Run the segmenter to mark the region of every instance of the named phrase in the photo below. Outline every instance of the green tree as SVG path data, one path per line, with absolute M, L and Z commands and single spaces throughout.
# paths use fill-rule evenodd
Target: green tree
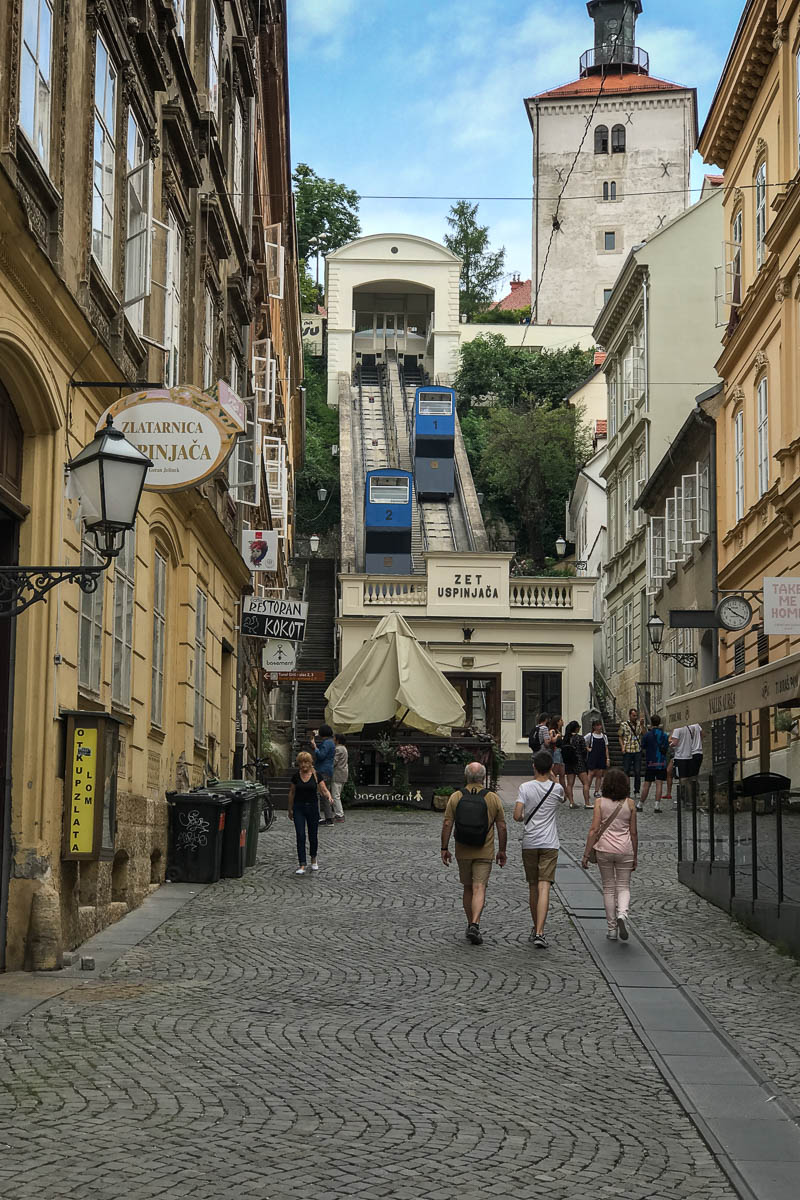
M 484 447 L 477 473 L 478 482 L 487 493 L 490 507 L 494 506 L 516 532 L 518 551 L 531 557 L 539 569 L 552 554 L 556 539 L 563 534 L 565 505 L 579 469 L 590 453 L 590 438 L 579 411 L 570 406 L 539 406 L 524 413 L 502 408 L 493 408 L 486 420 Z
M 477 221 L 478 205 L 459 200 L 450 210 L 447 220 L 452 232 L 444 235 L 445 246 L 462 260 L 460 283 L 460 311 L 471 319 L 476 312 L 486 309 L 493 297 L 495 288 L 502 275 L 505 258 L 505 249 L 490 251 L 488 226 L 480 226 Z
M 328 253 L 339 248 L 358 236 L 361 230 L 358 212 L 359 206 L 359 197 L 357 192 L 334 180 L 320 177 L 306 163 L 299 163 L 293 173 L 298 241 L 298 257 L 307 261 L 315 252 L 315 248 L 319 247 L 320 253 Z
M 340 522 L 339 458 L 331 454 L 331 447 L 339 443 L 339 424 L 338 411 L 329 407 L 326 400 L 326 375 L 322 360 L 305 353 L 304 360 L 306 399 L 305 449 L 303 468 L 296 475 L 296 517 L 298 533 L 323 533 Z M 328 494 L 325 502 L 318 499 L 317 492 L 323 486 Z
M 302 259 L 298 262 L 301 311 L 314 313 L 320 301 L 320 292 L 310 274 L 306 262 Z
M 484 406 L 488 401 L 514 409 L 526 409 L 538 404 L 558 404 L 578 386 L 588 378 L 593 369 L 594 351 L 581 351 L 577 345 L 571 348 L 533 353 L 520 347 L 509 346 L 501 334 L 486 334 L 463 344 L 460 351 L 460 363 L 454 383 L 458 396 L 460 413 L 477 404 Z M 535 326 L 531 326 L 527 337 L 536 338 Z

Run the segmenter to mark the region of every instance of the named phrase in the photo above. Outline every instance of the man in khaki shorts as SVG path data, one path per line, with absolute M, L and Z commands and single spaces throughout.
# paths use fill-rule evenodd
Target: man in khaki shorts
M 482 945 L 483 939 L 480 930 L 480 919 L 485 904 L 487 884 L 495 856 L 494 841 L 496 827 L 498 838 L 497 864 L 502 868 L 506 862 L 507 831 L 504 811 L 499 797 L 493 792 L 486 789 L 486 771 L 482 764 L 474 762 L 465 768 L 465 787 L 451 795 L 445 811 L 441 835 L 441 855 L 443 863 L 448 866 L 452 860 L 449 844 L 451 834 L 455 825 L 455 855 L 459 870 L 459 878 L 463 888 L 463 905 L 468 923 L 466 936 L 475 945 Z
M 514 820 L 523 823 L 522 853 L 526 879 L 529 887 L 529 903 L 534 926 L 529 939 L 539 950 L 549 947 L 544 931 L 549 905 L 550 890 L 554 880 L 560 845 L 556 821 L 556 813 L 559 803 L 565 803 L 564 789 L 551 777 L 552 757 L 547 751 L 540 751 L 533 756 L 535 779 L 521 785 L 514 811 Z

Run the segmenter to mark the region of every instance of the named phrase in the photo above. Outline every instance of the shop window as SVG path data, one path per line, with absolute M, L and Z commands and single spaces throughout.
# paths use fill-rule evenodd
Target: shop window
M 51 83 L 53 7 L 49 0 L 24 0 L 23 8 L 20 80 L 19 123 L 46 171 L 49 166 L 51 105 Z
M 522 671 L 522 732 L 525 737 L 535 726 L 540 713 L 545 712 L 551 715 L 562 713 L 562 677 L 560 672 Z

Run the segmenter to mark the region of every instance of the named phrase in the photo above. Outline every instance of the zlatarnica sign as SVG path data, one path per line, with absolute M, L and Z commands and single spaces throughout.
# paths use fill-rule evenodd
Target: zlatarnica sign
M 206 393 L 189 384 L 169 389 L 158 389 L 130 394 L 119 399 L 103 413 L 98 428 L 102 427 L 109 413 L 114 419 L 115 426 L 154 462 L 146 478 L 145 490 L 164 492 L 184 490 L 196 486 L 212 476 L 222 467 L 232 451 L 236 437 L 244 431 L 234 414 L 235 406 L 220 403 L 219 384 Z

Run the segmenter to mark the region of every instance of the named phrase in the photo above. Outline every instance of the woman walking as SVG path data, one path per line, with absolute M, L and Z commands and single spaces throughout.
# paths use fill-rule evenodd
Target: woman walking
M 331 788 L 331 792 L 333 800 L 334 820 L 342 823 L 345 819 L 341 798 L 342 788 L 347 783 L 349 776 L 349 756 L 344 735 L 336 734 L 335 739 L 336 746 L 333 767 L 333 778 Z
M 550 718 L 550 751 L 553 758 L 552 773 L 555 781 L 563 787 L 565 786 L 565 770 L 563 754 L 563 719 L 559 714 Z
M 298 861 L 299 865 L 295 875 L 305 875 L 307 871 L 306 844 L 306 829 L 311 862 L 310 869 L 314 872 L 319 870 L 318 860 L 319 791 L 330 802 L 330 794 L 324 781 L 320 780 L 314 770 L 312 756 L 307 752 L 300 752 L 296 758 L 297 772 L 291 777 L 288 799 L 288 815 L 295 825 Z
M 585 741 L 587 749 L 587 765 L 589 773 L 593 801 L 597 800 L 601 790 L 604 773 L 610 766 L 610 759 L 608 739 L 603 730 L 602 720 L 598 719 L 592 722 L 591 733 L 587 735 Z M 586 801 L 585 807 L 590 808 L 594 806 Z
M 313 764 L 317 774 L 322 782 L 326 784 L 325 792 L 321 795 L 322 812 L 325 825 L 334 825 L 333 812 L 329 790 L 333 777 L 335 750 L 335 744 L 331 727 L 324 723 L 315 731 L 311 741 L 314 751 Z
M 576 776 L 580 779 L 584 796 L 584 807 L 589 807 L 589 776 L 587 764 L 587 749 L 585 740 L 580 731 L 580 724 L 576 721 L 571 721 L 564 730 L 562 752 L 566 777 L 566 792 L 570 808 L 577 808 L 574 798 L 574 788 Z
M 627 924 L 630 901 L 630 885 L 631 873 L 636 870 L 638 855 L 638 834 L 635 804 L 629 795 L 630 788 L 628 776 L 621 770 L 615 768 L 606 771 L 603 783 L 603 794 L 596 806 L 583 855 L 582 866 L 586 868 L 594 850 L 601 877 L 609 940 L 627 940 L 629 935 Z

